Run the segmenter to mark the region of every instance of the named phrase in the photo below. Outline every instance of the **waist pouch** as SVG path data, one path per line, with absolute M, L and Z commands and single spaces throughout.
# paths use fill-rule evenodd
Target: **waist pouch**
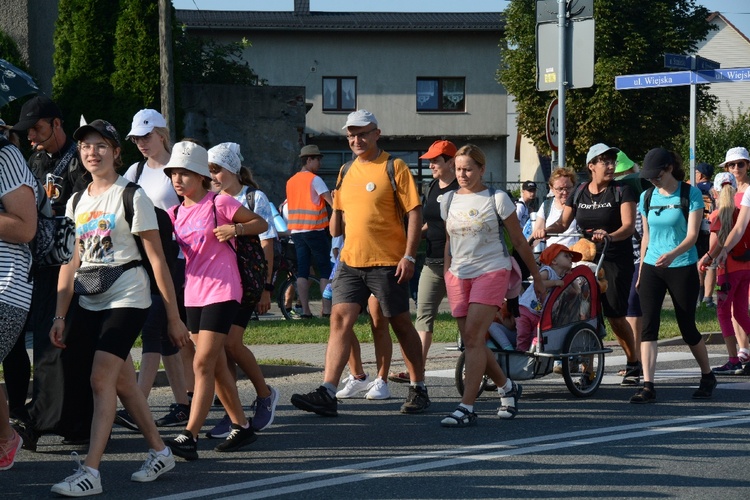
M 93 295 L 102 293 L 108 290 L 126 270 L 136 267 L 141 265 L 141 260 L 136 260 L 122 265 L 112 266 L 89 266 L 84 268 L 80 268 L 76 271 L 74 281 L 74 292 L 79 295 Z

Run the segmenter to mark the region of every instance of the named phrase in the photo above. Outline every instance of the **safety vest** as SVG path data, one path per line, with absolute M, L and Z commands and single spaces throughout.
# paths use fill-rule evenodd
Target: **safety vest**
M 289 230 L 298 231 L 311 231 L 324 229 L 328 227 L 328 217 L 325 200 L 321 196 L 317 204 L 313 203 L 311 196 L 313 179 L 317 176 L 311 172 L 305 171 L 301 171 L 288 180 L 286 187 L 288 210 L 288 226 Z

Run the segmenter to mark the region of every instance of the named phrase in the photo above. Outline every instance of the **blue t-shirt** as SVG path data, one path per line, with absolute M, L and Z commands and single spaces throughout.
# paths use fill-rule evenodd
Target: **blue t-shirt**
M 656 187 L 652 194 L 648 216 L 649 240 L 644 262 L 654 266 L 658 258 L 663 254 L 675 248 L 685 239 L 687 232 L 687 222 L 682 212 L 680 196 L 680 182 L 675 191 L 671 195 L 663 196 Z M 696 247 L 692 246 L 690 250 L 676 257 L 669 267 L 674 268 L 697 264 L 698 257 Z M 689 212 L 703 211 L 704 205 L 701 190 L 691 185 L 689 193 Z M 640 213 L 645 215 L 644 208 L 644 199 L 646 192 L 641 194 L 638 209 Z M 659 209 L 659 207 L 669 206 L 669 208 Z

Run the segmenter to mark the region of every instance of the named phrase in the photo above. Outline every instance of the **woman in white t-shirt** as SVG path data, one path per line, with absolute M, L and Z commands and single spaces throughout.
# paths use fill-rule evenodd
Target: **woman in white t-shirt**
M 231 196 L 265 220 L 268 225 L 267 230 L 258 235 L 268 266 L 265 282 L 266 286 L 256 307 L 241 308 L 235 318 L 229 331 L 225 347 L 231 373 L 236 375 L 236 364 L 242 369 L 254 386 L 257 396 L 253 406 L 255 410 L 251 423 L 254 430 L 258 431 L 268 428 L 273 422 L 279 394 L 276 389 L 268 385 L 253 353 L 243 342 L 243 336 L 255 309 L 260 315 L 270 310 L 271 294 L 274 290 L 273 281 L 274 243 L 277 237 L 269 200 L 255 182 L 249 169 L 243 167 L 239 144 L 229 142 L 220 144 L 208 150 L 208 166 L 212 179 L 212 185 L 222 194 Z M 220 422 L 206 434 L 211 438 L 226 438 L 231 431 L 231 420 L 226 412 Z M 234 234 L 234 226 L 229 224 L 218 227 L 219 232 L 225 232 L 228 236 Z M 252 207 L 248 199 L 252 198 Z
M 573 169 L 567 168 L 558 168 L 553 171 L 550 176 L 549 182 L 550 192 L 554 194 L 551 199 L 549 198 L 543 202 L 537 213 L 534 230 L 540 230 L 554 223 L 561 217 L 567 197 L 573 190 L 576 185 L 576 175 Z M 546 242 L 547 246 L 557 243 L 561 244 L 569 248 L 578 241 L 579 237 L 574 235 L 580 234 L 579 228 L 574 220 L 561 236 L 549 237 Z
M 175 401 L 170 407 L 170 412 L 156 421 L 158 426 L 175 426 L 186 422 L 189 411 L 188 387 L 192 388 L 191 347 L 187 346 L 184 351 L 170 344 L 166 329 L 166 316 L 160 296 L 152 291 L 152 305 L 142 331 L 142 355 L 138 383 L 144 394 L 148 397 L 162 360 Z M 164 175 L 164 168 L 171 156 L 170 136 L 166 121 L 158 111 L 151 109 L 143 109 L 134 115 L 130 132 L 126 138 L 135 144 L 144 159 L 131 165 L 123 176 L 127 180 L 139 184 L 156 207 L 165 211 L 181 202 L 169 178 Z M 165 250 L 165 254 L 178 254 L 178 258 L 167 260 L 173 267 L 171 274 L 178 301 L 178 307 L 183 308 L 183 290 L 185 275 L 185 259 L 175 246 Z M 115 422 L 133 430 L 138 430 L 126 410 L 119 410 Z M 189 386 L 185 378 L 191 379 Z
M 60 268 L 56 309 L 49 340 L 55 346 L 64 350 L 71 339 L 62 337 L 74 290 L 80 295 L 72 320 L 71 331 L 77 332 L 75 341 L 92 350 L 91 382 L 94 407 L 89 449 L 84 462 L 80 463 L 77 454 L 72 455 L 79 466 L 77 472 L 52 487 L 52 492 L 68 496 L 79 494 L 83 491 L 92 494 L 102 492 L 99 465 L 110 435 L 118 398 L 122 401 L 149 445 L 149 455 L 141 469 L 131 476 L 131 480 L 141 482 L 152 481 L 175 466 L 174 457 L 159 435 L 145 397 L 136 384 L 135 371 L 129 353 L 145 321 L 151 301 L 149 278 L 140 262 L 147 256 L 152 267 L 167 313 L 170 339 L 177 347 L 189 342 L 188 332 L 179 315 L 173 286 L 162 248 L 153 204 L 140 188 L 133 193 L 132 224 L 127 222 L 123 198 L 128 181 L 117 174 L 116 169 L 121 163 L 119 137 L 114 127 L 104 120 L 97 120 L 76 130 L 73 136 L 77 141 L 82 163 L 93 179 L 87 187 L 68 201 L 65 214 L 76 223 L 76 251 L 71 262 Z M 81 287 L 83 270 L 94 271 L 101 275 L 108 274 L 120 268 L 123 274 L 111 280 L 111 285 L 88 293 Z M 140 237 L 146 256 L 141 255 L 134 234 Z M 109 252 L 100 251 L 105 238 L 111 248 Z
M 534 279 L 534 287 L 540 300 L 544 299 L 546 291 L 530 248 L 523 236 L 512 200 L 502 191 L 489 190 L 482 182 L 486 162 L 484 153 L 476 146 L 469 144 L 458 150 L 455 157 L 455 171 L 460 189 L 444 196 L 441 202 L 441 215 L 446 222 L 445 282 L 452 315 L 456 317 L 465 349 L 465 390 L 458 408 L 442 420 L 441 425 L 448 427 L 463 427 L 475 424 L 477 417 L 473 407 L 478 392 L 471 387 L 478 388 L 485 373 L 497 384 L 501 400 L 498 416 L 505 419 L 513 418 L 517 412 L 517 401 L 521 394 L 521 387 L 506 377 L 486 343 L 485 336 L 508 291 L 512 266 L 509 254 L 504 242 L 504 235 L 500 227 L 501 223 Z

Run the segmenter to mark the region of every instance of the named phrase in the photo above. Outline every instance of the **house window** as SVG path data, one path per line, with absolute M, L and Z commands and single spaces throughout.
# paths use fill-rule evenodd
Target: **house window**
M 356 110 L 356 78 L 350 77 L 323 77 L 323 111 L 352 111 Z
M 465 111 L 465 78 L 417 78 L 417 93 L 416 97 L 417 111 L 436 111 L 461 112 Z

